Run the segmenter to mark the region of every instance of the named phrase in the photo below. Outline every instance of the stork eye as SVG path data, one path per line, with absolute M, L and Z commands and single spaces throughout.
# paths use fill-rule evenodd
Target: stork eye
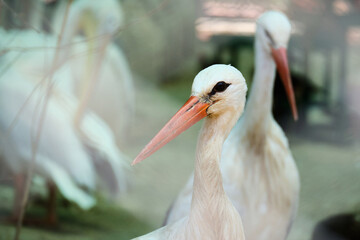
M 212 90 L 209 94 L 209 96 L 211 96 L 217 93 L 218 92 L 222 92 L 226 90 L 229 85 L 232 85 L 230 84 L 229 84 L 223 81 L 218 82 L 215 86 L 214 86 Z
M 265 33 L 268 38 L 269 39 L 271 44 L 274 45 L 275 44 L 274 40 L 270 34 L 266 29 L 265 32 Z

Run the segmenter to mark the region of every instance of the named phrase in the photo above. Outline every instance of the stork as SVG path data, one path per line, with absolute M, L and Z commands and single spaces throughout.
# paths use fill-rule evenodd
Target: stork
M 19 59 L 13 50 L 2 56 L 2 61 L 10 63 L 4 71 L 0 81 L 0 90 L 1 94 L 0 107 L 2 114 L 0 118 L 1 146 L 7 163 L 16 175 L 16 190 L 13 215 L 18 219 L 25 177 L 21 177 L 29 167 L 33 149 L 34 136 L 40 119 L 41 111 L 44 101 L 48 101 L 44 120 L 43 131 L 39 142 L 39 146 L 35 163 L 35 173 L 45 178 L 50 184 L 50 192 L 54 195 L 56 185 L 66 198 L 75 202 L 83 209 L 91 208 L 95 203 L 92 193 L 98 185 L 102 190 L 106 189 L 109 196 L 117 196 L 126 191 L 129 175 L 126 156 L 120 152 L 116 144 L 115 136 L 106 123 L 92 112 L 87 110 L 87 103 L 93 89 L 85 85 L 84 96 L 78 99 L 73 95 L 73 84 L 76 80 L 71 70 L 71 64 L 66 63 L 71 51 L 78 46 L 70 44 L 81 13 L 89 13 L 89 7 L 82 11 L 70 9 L 69 17 L 72 21 L 68 22 L 61 44 L 62 50 L 56 60 L 53 48 L 48 48 L 49 45 L 55 47 L 56 40 L 54 36 L 26 31 L 13 31 L 9 33 L 2 30 L 2 38 L 0 43 L 2 47 L 20 47 L 29 51 L 19 52 Z M 102 56 L 109 39 L 117 29 L 119 25 L 112 19 L 110 14 L 107 19 L 97 26 L 100 36 L 94 57 L 98 62 L 97 66 L 93 66 L 94 72 L 98 72 L 101 66 Z M 50 93 L 46 92 L 44 81 L 52 73 L 54 86 Z M 53 201 L 48 220 L 52 223 L 56 222 Z M 91 76 L 92 84 L 96 84 L 97 76 Z M 51 63 L 55 63 L 56 69 L 52 69 Z M 46 94 L 52 95 L 46 100 Z M 50 197 L 55 202 L 55 196 Z M 99 11 L 98 7 L 92 11 Z M 89 191 L 82 191 L 84 187 Z M 81 78 L 88 77 L 83 74 Z
M 66 30 L 61 45 L 65 53 L 68 52 L 67 48 L 71 48 L 71 56 L 64 54 L 65 59 L 74 75 L 72 86 L 73 94 L 79 97 L 89 98 L 87 102 L 87 107 L 91 109 L 101 117 L 111 128 L 119 136 L 124 137 L 124 133 L 127 133 L 134 113 L 135 94 L 132 75 L 129 65 L 124 53 L 120 47 L 113 42 L 116 35 L 124 25 L 124 12 L 120 3 L 116 0 L 91 1 L 85 0 L 76 0 L 71 4 L 69 15 L 65 24 Z M 60 1 L 53 22 L 53 33 L 57 36 L 61 31 L 61 24 L 64 19 L 67 1 Z M 94 74 L 103 80 L 96 82 L 96 87 L 88 83 Z M 84 95 L 88 88 L 92 88 L 91 98 Z M 103 51 L 103 55 L 99 61 L 99 52 Z M 116 108 L 120 108 L 124 111 L 112 111 Z M 101 61 L 103 62 L 100 68 L 98 66 Z M 99 69 L 97 73 L 92 70 Z M 82 42 L 87 44 L 78 44 Z M 83 36 L 79 35 L 83 32 Z
M 242 217 L 246 239 L 256 240 L 271 239 L 285 239 L 288 234 L 296 213 L 300 186 L 298 171 L 290 150 L 288 141 L 283 131 L 274 119 L 271 111 L 272 105 L 272 93 L 276 68 L 279 72 L 289 99 L 294 118 L 297 119 L 297 111 L 287 61 L 286 50 L 291 30 L 290 22 L 284 14 L 276 11 L 268 11 L 258 18 L 255 39 L 255 73 L 252 87 L 244 115 L 237 123 L 224 144 L 221 160 L 221 169 L 223 176 L 224 188 L 231 201 Z M 193 176 L 192 176 L 169 210 L 165 224 L 171 224 L 187 215 L 191 208 L 191 200 Z
M 190 212 L 183 218 L 169 225 L 136 239 L 199 239 L 216 240 L 220 239 L 239 240 L 244 239 L 242 224 L 240 216 L 228 198 L 223 188 L 222 177 L 220 170 L 220 159 L 223 143 L 243 111 L 247 89 L 245 80 L 240 72 L 234 67 L 227 65 L 213 65 L 199 72 L 195 78 L 192 87 L 191 97 L 140 153 L 132 164 L 136 164 L 146 158 L 187 129 L 200 120 L 206 118 L 199 136 L 196 153 L 195 168 L 195 174 L 193 186 L 193 193 Z

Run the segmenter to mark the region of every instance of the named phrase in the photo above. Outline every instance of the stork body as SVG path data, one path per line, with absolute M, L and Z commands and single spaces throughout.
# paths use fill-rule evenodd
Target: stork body
M 222 176 L 220 170 L 220 159 L 222 147 L 224 142 L 243 110 L 247 88 L 244 79 L 239 71 L 228 65 L 213 65 L 203 70 L 196 76 L 192 88 L 192 95 L 188 101 L 158 134 L 145 148 L 133 162 L 136 163 L 147 157 L 176 136 L 201 119 L 206 118 L 198 140 L 195 162 L 195 172 L 193 186 L 193 193 L 190 212 L 183 218 L 150 234 L 137 238 L 138 239 L 206 239 L 210 240 L 227 239 L 231 240 L 244 239 L 243 230 L 240 216 L 228 198 L 223 188 Z
M 73 82 L 73 94 L 80 98 L 83 96 L 88 84 L 88 80 L 92 75 L 96 75 L 103 80 L 97 82 L 88 101 L 87 106 L 100 116 L 113 130 L 118 135 L 122 135 L 126 134 L 130 125 L 134 112 L 135 95 L 134 90 L 132 73 L 125 55 L 122 49 L 112 41 L 117 33 L 124 24 L 124 13 L 121 6 L 118 1 L 114 0 L 93 1 L 83 0 L 77 0 L 72 3 L 70 10 L 71 11 L 67 20 L 66 27 L 77 22 L 77 27 L 64 35 L 64 42 L 70 42 L 66 39 L 73 39 L 71 47 L 73 50 L 72 56 L 67 60 L 71 66 L 71 70 L 74 75 Z M 67 1 L 61 1 L 55 14 L 53 21 L 53 30 L 54 34 L 59 34 L 61 30 L 61 25 L 64 19 Z M 93 69 L 97 69 L 99 64 L 97 51 L 105 51 L 103 52 L 102 63 L 98 73 L 94 73 Z M 107 45 L 103 50 L 102 41 Z M 119 108 L 123 109 L 123 111 L 112 111 Z M 82 32 L 84 37 L 78 34 Z M 77 38 L 72 37 L 76 34 Z M 83 42 L 87 44 L 78 44 Z
M 68 199 L 76 203 L 83 209 L 88 209 L 95 204 L 95 199 L 91 196 L 98 185 L 108 196 L 115 197 L 126 191 L 128 183 L 129 171 L 127 157 L 119 151 L 113 133 L 106 123 L 89 110 L 83 115 L 79 127 L 75 126 L 74 121 L 80 103 L 77 98 L 65 91 L 66 87 L 60 86 L 62 79 L 71 79 L 71 74 L 67 71 L 57 71 L 53 76 L 54 86 L 50 93 L 50 98 L 46 100 L 48 82 L 40 83 L 44 79 L 34 73 L 31 69 L 20 71 L 15 65 L 7 70 L 0 80 L 0 92 L 1 96 L 0 105 L 1 116 L 0 121 L 1 140 L 2 150 L 5 156 L 5 160 L 15 175 L 26 173 L 32 159 L 33 149 L 45 101 L 48 101 L 44 117 L 44 123 L 41 127 L 41 133 L 38 151 L 36 152 L 35 173 L 43 177 L 51 183 L 57 186 L 61 193 Z M 82 187 L 88 190 L 83 192 Z M 15 207 L 18 211 L 19 206 Z M 19 202 L 18 198 L 15 202 Z
M 288 141 L 284 133 L 271 114 L 272 104 L 272 96 L 276 67 L 283 69 L 275 54 L 270 52 L 286 48 L 290 33 L 290 25 L 287 19 L 283 14 L 271 11 L 264 14 L 258 19 L 255 43 L 256 54 L 255 59 L 256 69 L 251 93 L 243 116 L 236 125 L 225 142 L 221 159 L 221 170 L 223 174 L 224 186 L 227 195 L 242 217 L 246 239 L 254 240 L 277 239 L 286 239 L 297 209 L 299 190 L 299 178 L 297 169 L 289 147 Z M 165 223 L 170 224 L 180 219 L 190 211 L 193 176 L 189 181 L 176 200 L 170 210 Z M 281 72 L 282 76 L 289 79 L 289 75 Z M 296 108 L 293 112 L 296 119 Z M 292 97 L 290 93 L 290 103 Z
M 77 55 L 79 48 L 85 54 L 89 49 L 87 44 L 72 44 L 72 37 L 78 24 L 79 10 L 75 11 L 70 9 L 69 17 L 70 21 L 65 30 L 56 59 L 55 48 L 57 40 L 54 36 L 27 31 L 13 31 L 9 33 L 2 30 L 1 48 L 10 50 L 0 58 L 3 67 L 0 82 L 1 101 L 0 106 L 1 112 L 0 125 L 2 150 L 5 154 L 5 160 L 15 175 L 20 175 L 26 172 L 33 156 L 34 146 L 45 101 L 49 101 L 45 106 L 44 123 L 41 127 L 41 132 L 38 150 L 36 153 L 35 172 L 57 186 L 66 198 L 75 202 L 82 208 L 87 209 L 95 204 L 95 199 L 91 196 L 94 189 L 99 186 L 103 190 L 107 190 L 108 196 L 115 197 L 126 191 L 129 176 L 127 159 L 118 149 L 114 135 L 106 123 L 92 112 L 87 109 L 87 103 L 93 90 L 84 83 L 83 97 L 74 97 L 74 82 L 90 78 L 95 85 L 98 79 L 96 73 L 89 76 L 74 74 L 73 57 Z M 105 21 L 98 28 L 99 34 L 102 34 L 95 45 L 93 57 L 96 61 L 96 66 L 83 64 L 83 66 L 92 67 L 90 72 L 95 73 L 100 71 L 102 63 L 102 57 L 108 43 L 109 39 L 117 28 L 117 21 Z M 15 206 L 14 216 L 17 217 L 19 206 Z M 19 199 L 15 199 L 15 205 L 19 204 Z M 89 14 L 89 8 L 82 10 Z M 53 84 L 49 91 L 48 84 Z M 46 100 L 48 93 L 50 97 Z
M 35 169 L 36 173 L 55 183 L 66 198 L 75 202 L 82 208 L 87 209 L 94 205 L 95 201 L 91 196 L 77 186 L 82 186 L 90 190 L 94 190 L 96 185 L 95 170 L 93 165 L 89 159 L 87 154 L 85 148 L 76 134 L 73 127 L 73 121 L 71 113 L 76 110 L 76 100 L 70 99 L 66 104 L 61 98 L 53 97 L 49 99 L 48 108 L 42 128 L 43 134 L 40 140 L 35 165 Z M 0 108 L 2 113 L 0 120 L 1 142 L 1 149 L 9 166 L 14 174 L 20 174 L 26 172 L 30 166 L 32 157 L 33 144 L 38 128 L 37 124 L 41 116 L 42 107 L 44 103 L 46 94 L 44 86 L 34 93 L 33 97 L 27 99 L 36 86 L 36 83 L 30 81 L 16 71 L 9 70 L 3 77 L 0 82 Z M 22 112 L 18 115 L 20 109 L 23 108 Z

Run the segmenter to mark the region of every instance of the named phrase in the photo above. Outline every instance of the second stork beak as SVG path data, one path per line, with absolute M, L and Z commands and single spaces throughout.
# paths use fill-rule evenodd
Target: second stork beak
M 287 55 L 287 53 L 286 48 L 282 47 L 278 48 L 272 48 L 272 55 L 274 59 L 279 73 L 285 88 L 287 95 L 288 99 L 290 103 L 294 120 L 298 120 L 298 115 L 294 93 L 292 83 L 288 66 Z
M 151 155 L 173 139 L 180 134 L 196 123 L 202 119 L 207 116 L 207 109 L 210 105 L 209 103 L 205 103 L 201 102 L 199 98 L 192 95 L 189 99 L 180 109 L 169 121 L 158 133 L 144 148 L 135 159 L 131 165 L 135 165 Z

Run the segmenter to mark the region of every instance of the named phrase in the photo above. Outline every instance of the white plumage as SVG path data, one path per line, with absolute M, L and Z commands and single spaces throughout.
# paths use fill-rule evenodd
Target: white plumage
M 224 190 L 242 217 L 246 239 L 254 240 L 271 239 L 286 239 L 297 209 L 299 189 L 299 179 L 298 172 L 289 147 L 288 141 L 282 130 L 273 118 L 271 111 L 272 105 L 272 91 L 274 82 L 276 65 L 272 55 L 272 51 L 286 47 L 290 34 L 290 24 L 287 18 L 280 12 L 270 11 L 263 14 L 257 21 L 257 26 L 255 44 L 256 57 L 255 61 L 256 67 L 253 85 L 245 112 L 230 134 L 224 145 L 221 160 L 221 170 L 223 174 Z M 170 224 L 187 215 L 190 211 L 193 176 L 187 184 L 173 204 L 166 219 L 166 224 Z M 293 116 L 297 117 L 295 109 Z
M 106 123 L 92 112 L 86 109 L 86 99 L 79 99 L 73 96 L 78 82 L 84 83 L 85 74 L 83 69 L 82 75 L 74 73 L 76 67 L 86 67 L 85 57 L 76 59 L 77 54 L 87 53 L 87 43 L 70 45 L 77 25 L 74 10 L 77 14 L 84 13 L 89 14 L 90 8 L 78 9 L 71 8 L 69 14 L 70 20 L 65 30 L 58 61 L 54 59 L 57 37 L 30 31 L 15 31 L 7 32 L 1 29 L 1 48 L 7 50 L 0 60 L 2 64 L 0 84 L 0 111 L 2 112 L 0 120 L 1 144 L 7 163 L 15 174 L 25 173 L 31 160 L 33 146 L 47 93 L 47 85 L 50 81 L 55 84 L 51 90 L 44 117 L 44 121 L 35 163 L 35 172 L 50 181 L 55 183 L 65 197 L 77 203 L 80 207 L 87 209 L 95 204 L 95 199 L 91 196 L 98 184 L 101 190 L 107 190 L 108 196 L 115 197 L 127 190 L 129 171 L 127 159 L 118 149 L 114 135 Z M 111 36 L 119 25 L 112 17 L 98 24 L 99 33 Z M 109 39 L 101 36 L 97 44 L 105 50 Z M 85 112 L 80 116 L 78 124 L 73 124 L 83 103 Z M 102 62 L 103 68 L 114 68 L 116 63 Z M 120 56 L 120 60 L 124 61 L 119 54 L 113 52 L 113 48 L 110 53 L 110 60 Z M 101 49 L 97 47 L 94 51 L 93 58 L 97 59 Z M 93 8 L 93 13 L 105 13 L 98 8 Z M 79 62 L 75 65 L 68 59 L 73 57 Z M 52 68 L 54 60 L 57 68 L 53 73 Z M 84 93 L 90 92 L 83 83 Z M 126 76 L 130 73 L 121 73 L 117 70 L 117 74 Z M 117 10 L 112 7 L 112 13 Z M 79 64 L 81 60 L 84 65 Z
M 87 195 L 79 188 L 74 186 L 74 184 L 80 185 L 92 190 L 95 188 L 95 175 L 94 168 L 81 142 L 74 131 L 72 124 L 71 111 L 76 109 L 65 109 L 57 99 L 51 98 L 48 104 L 48 109 L 43 127 L 43 134 L 39 144 L 39 149 L 36 164 L 36 172 L 41 175 L 55 182 L 65 197 L 76 202 L 83 208 L 90 208 L 94 203 L 94 199 Z M 34 89 L 35 83 L 28 80 L 27 76 L 10 69 L 4 75 L 0 82 L 0 88 L 1 98 L 0 102 L 1 116 L 1 140 L 2 150 L 5 156 L 6 161 L 14 173 L 24 173 L 29 166 L 32 154 L 32 148 L 38 126 L 37 124 L 41 116 L 40 115 L 45 98 L 45 90 L 44 86 L 35 92 L 31 98 L 27 99 L 30 94 Z M 21 108 L 21 114 L 18 114 Z
M 96 113 L 113 129 L 117 136 L 123 136 L 127 133 L 134 114 L 135 98 L 132 73 L 124 53 L 121 48 L 111 41 L 124 25 L 124 13 L 121 6 L 118 1 L 114 0 L 93 1 L 83 0 L 76 0 L 71 6 L 66 26 L 72 26 L 72 31 L 67 31 L 64 35 L 63 40 L 64 52 L 67 52 L 66 46 L 70 43 L 71 53 L 71 57 L 64 54 L 74 76 L 72 84 L 73 94 L 81 98 L 86 90 L 89 80 L 93 75 L 97 75 L 101 80 L 96 83 L 96 87 L 92 90 L 92 94 L 88 101 L 88 107 Z M 64 18 L 67 1 L 61 1 L 55 14 L 53 22 L 53 30 L 54 34 L 59 34 L 61 30 L 61 24 Z M 101 68 L 97 66 L 99 62 L 99 51 L 104 51 L 102 58 Z M 77 34 L 77 39 L 72 36 L 81 32 L 87 37 L 85 38 Z M 106 48 L 102 49 L 104 44 L 106 44 Z M 94 69 L 99 69 L 97 74 Z M 115 109 L 122 110 L 120 111 L 113 111 Z
M 219 163 L 223 143 L 243 111 L 247 89 L 245 80 L 240 72 L 233 67 L 226 65 L 214 65 L 201 71 L 195 78 L 190 99 L 153 139 L 144 149 L 134 161 L 136 163 L 142 160 L 202 118 L 206 117 L 198 141 L 195 164 L 195 177 L 193 185 L 193 191 L 191 209 L 182 219 L 141 237 L 137 238 L 142 240 L 149 239 L 182 239 L 217 240 L 221 239 L 238 240 L 244 239 L 243 229 L 240 216 L 224 192 Z

